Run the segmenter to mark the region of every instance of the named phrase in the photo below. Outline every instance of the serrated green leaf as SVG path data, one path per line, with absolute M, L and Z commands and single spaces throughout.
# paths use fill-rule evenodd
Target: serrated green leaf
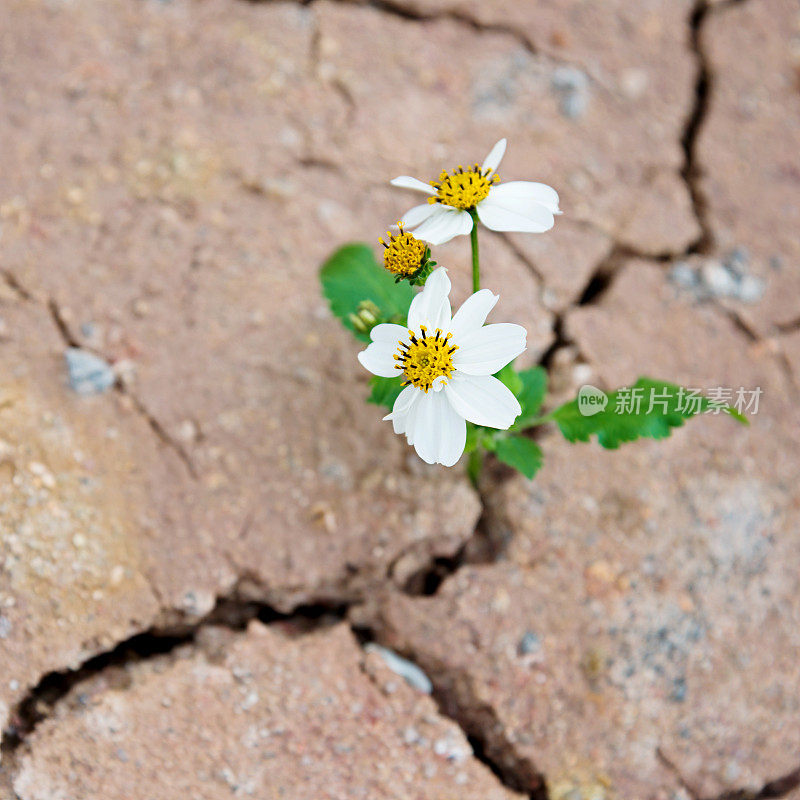
M 497 439 L 494 449 L 495 456 L 502 462 L 516 469 L 526 477 L 531 480 L 542 465 L 543 455 L 540 446 L 532 440 L 522 436 L 513 435 Z
M 544 368 L 538 366 L 530 369 L 523 370 L 517 373 L 520 383 L 520 389 L 515 393 L 521 405 L 522 412 L 512 426 L 511 430 L 522 430 L 532 421 L 536 418 L 546 393 L 547 385 L 547 374 Z
M 669 436 L 672 428 L 681 426 L 686 419 L 711 409 L 714 405 L 709 398 L 698 395 L 690 400 L 686 389 L 669 383 L 641 377 L 633 386 L 614 391 L 607 395 L 607 402 L 602 410 L 589 415 L 582 413 L 579 405 L 580 397 L 563 405 L 550 414 L 549 418 L 556 422 L 567 441 L 589 441 L 592 435 L 596 435 L 599 444 L 608 449 L 616 449 L 620 444 L 644 437 L 659 439 Z M 722 408 L 724 412 L 747 425 L 747 421 L 736 409 Z M 629 402 L 635 395 L 631 392 L 639 391 L 641 401 L 637 409 L 635 402 Z M 594 410 L 594 405 L 584 402 L 584 411 Z
M 380 406 L 384 406 L 390 410 L 393 408 L 395 401 L 403 388 L 401 376 L 389 378 L 378 376 L 372 376 L 370 379 L 371 393 L 367 401 Z
M 321 268 L 320 277 L 323 293 L 329 302 L 332 311 L 348 329 L 354 330 L 348 315 L 357 313 L 359 304 L 367 299 L 372 302 L 380 309 L 381 321 L 395 321 L 405 325 L 409 306 L 414 295 L 413 288 L 406 282 L 396 283 L 393 277 L 376 260 L 372 249 L 364 243 L 352 243 L 342 247 L 331 255 Z M 359 339 L 368 340 L 368 335 L 353 331 Z

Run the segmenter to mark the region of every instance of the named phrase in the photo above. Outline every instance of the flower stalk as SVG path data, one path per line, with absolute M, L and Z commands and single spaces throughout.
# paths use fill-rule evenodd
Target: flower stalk
M 480 270 L 479 259 L 477 213 L 476 209 L 472 208 L 469 212 L 473 220 L 473 226 L 470 235 L 472 254 L 472 273 L 473 293 L 480 291 Z

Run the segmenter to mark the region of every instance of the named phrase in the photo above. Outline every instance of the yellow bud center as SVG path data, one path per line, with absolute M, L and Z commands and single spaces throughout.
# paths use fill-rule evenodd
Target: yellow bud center
M 421 333 L 417 334 L 413 331 L 409 331 L 409 341 L 400 341 L 398 351 L 393 357 L 397 361 L 396 368 L 403 373 L 404 385 L 412 385 L 426 393 L 433 387 L 435 381 L 440 378 L 449 379 L 454 369 L 452 357 L 458 346 L 450 344 L 451 333 L 445 334 L 438 328 L 433 335 L 428 334 L 425 326 L 420 326 Z
M 478 203 L 487 197 L 492 185 L 500 181 L 499 176 L 488 169 L 483 170 L 476 163 L 472 168 L 465 170 L 461 165 L 451 173 L 444 171 L 440 174 L 438 182 L 431 181 L 430 185 L 436 190 L 436 195 L 429 198 L 429 203 L 441 203 L 458 209 L 467 210 L 474 208 Z
M 415 238 L 412 234 L 403 231 L 403 223 L 397 223 L 400 233 L 396 236 L 387 231 L 388 243 L 382 239 L 378 240 L 384 247 L 384 265 L 387 270 L 400 278 L 406 278 L 411 277 L 417 273 L 423 265 L 427 248 L 426 243 Z

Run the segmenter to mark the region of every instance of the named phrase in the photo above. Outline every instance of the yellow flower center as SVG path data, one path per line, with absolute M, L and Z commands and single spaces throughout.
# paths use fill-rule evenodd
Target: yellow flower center
M 500 181 L 499 177 L 495 172 L 490 175 L 491 169 L 482 170 L 476 163 L 472 168 L 465 170 L 461 165 L 450 174 L 443 170 L 439 177 L 439 182 L 431 181 L 430 185 L 436 190 L 436 195 L 429 198 L 429 203 L 440 203 L 463 210 L 468 210 L 473 208 L 488 195 L 492 185 Z
M 437 379 L 443 378 L 445 384 L 454 370 L 452 355 L 459 347 L 450 344 L 451 333 L 444 334 L 438 328 L 433 335 L 428 334 L 425 326 L 420 326 L 421 334 L 417 335 L 409 329 L 410 342 L 400 341 L 398 351 L 394 356 L 397 369 L 402 371 L 405 385 L 412 385 L 426 393 L 431 389 Z
M 379 242 L 384 246 L 384 265 L 387 270 L 401 278 L 411 277 L 419 271 L 423 264 L 427 247 L 425 242 L 419 240 L 409 233 L 403 231 L 403 222 L 397 222 L 400 233 L 396 236 L 387 231 L 388 243 L 381 238 Z

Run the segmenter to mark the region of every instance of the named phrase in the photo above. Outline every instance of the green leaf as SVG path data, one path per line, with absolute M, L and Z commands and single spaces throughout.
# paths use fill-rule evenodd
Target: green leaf
M 344 246 L 332 254 L 321 268 L 320 277 L 323 293 L 329 302 L 332 311 L 348 329 L 354 330 L 348 315 L 357 313 L 359 303 L 366 300 L 373 302 L 381 312 L 381 321 L 394 321 L 404 325 L 414 292 L 407 282 L 396 283 L 393 277 L 376 261 L 372 248 L 362 243 L 353 243 Z M 356 333 L 359 338 L 368 340 L 368 334 Z
M 540 446 L 532 440 L 522 436 L 513 435 L 497 439 L 494 449 L 495 454 L 500 461 L 516 469 L 529 479 L 532 479 L 542 464 L 543 455 Z
M 689 391 L 673 384 L 646 378 L 639 378 L 634 386 L 617 390 L 608 394 L 606 404 L 602 404 L 603 393 L 598 390 L 586 393 L 583 388 L 578 398 L 563 405 L 548 416 L 556 422 L 567 441 L 589 441 L 592 435 L 596 435 L 599 444 L 608 449 L 616 449 L 620 444 L 644 437 L 659 439 L 669 436 L 672 428 L 681 426 L 685 420 L 713 408 L 714 404 L 710 399 L 699 394 L 689 395 Z M 747 420 L 736 409 L 722 408 L 723 412 L 746 424 Z M 586 399 L 593 395 L 599 399 L 593 403 Z M 637 408 L 635 401 L 637 396 L 642 398 Z
M 523 411 L 512 426 L 511 430 L 521 430 L 527 427 L 536 417 L 546 394 L 547 384 L 547 374 L 544 368 L 539 366 L 524 370 L 518 373 L 521 386 L 519 392 L 515 392 Z
M 521 391 L 523 390 L 523 383 L 521 378 L 521 374 L 516 371 L 513 366 L 513 362 L 510 362 L 493 376 L 498 379 L 519 399 Z
M 367 402 L 382 406 L 386 406 L 390 411 L 393 407 L 395 401 L 403 388 L 402 383 L 402 377 L 397 377 L 389 378 L 377 376 L 372 376 L 370 379 L 371 393 Z

